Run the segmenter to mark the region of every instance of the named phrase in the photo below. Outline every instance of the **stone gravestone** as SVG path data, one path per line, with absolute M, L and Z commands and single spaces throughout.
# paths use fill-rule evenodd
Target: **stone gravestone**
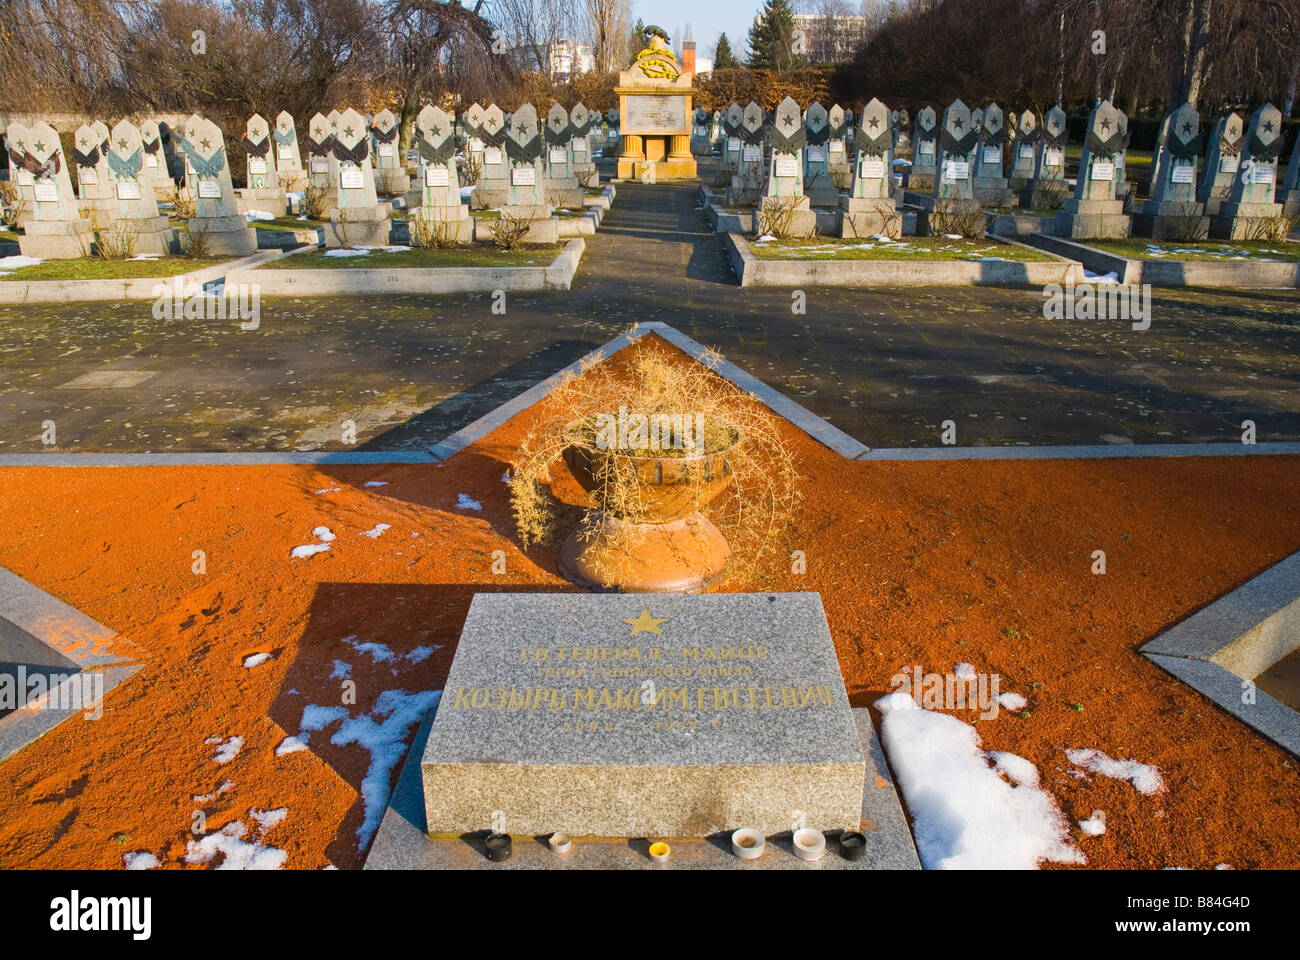
M 743 111 L 740 124 L 736 129 L 736 139 L 739 144 L 736 167 L 733 173 L 727 195 L 729 205 L 740 207 L 751 206 L 757 203 L 764 179 L 763 146 L 766 128 L 764 111 L 752 100 Z
M 1196 198 L 1197 165 L 1204 135 L 1200 132 L 1198 112 L 1189 104 L 1185 103 L 1166 118 L 1165 130 L 1156 159 L 1149 198 L 1133 221 L 1133 231 L 1136 235 L 1183 241 L 1203 240 L 1208 236 L 1209 220 L 1204 214 L 1204 207 Z
M 1065 149 L 1068 139 L 1068 130 L 1065 112 L 1058 106 L 1054 106 L 1045 114 L 1039 135 L 1035 154 L 1033 179 L 1021 197 L 1022 204 L 1036 210 L 1052 208 L 1063 204 L 1067 188 L 1065 181 Z
M 847 190 L 852 187 L 853 167 L 851 161 L 851 151 L 846 134 L 847 123 L 844 109 L 835 103 L 828 112 L 828 139 L 827 143 L 828 161 L 828 169 L 837 190 Z
M 307 172 L 303 167 L 294 118 L 286 111 L 281 111 L 276 118 L 273 134 L 277 173 L 281 187 L 286 193 L 301 194 L 305 191 L 308 180 Z
M 170 201 L 174 184 L 169 175 L 159 122 L 150 118 L 140 124 L 138 128 L 144 152 L 144 163 L 142 173 L 142 180 L 154 194 L 156 201 Z
M 1234 112 L 1216 121 L 1208 139 L 1204 168 L 1198 184 L 1197 198 L 1204 206 L 1206 215 L 1216 216 L 1222 203 L 1229 198 L 1235 176 L 1239 167 L 1241 153 L 1245 145 L 1244 123 L 1239 115 Z
M 1022 195 L 1032 181 L 1034 174 L 1036 147 L 1041 135 L 1036 114 L 1027 108 L 1018 115 L 1014 129 L 1016 137 L 1011 145 L 1012 159 L 1008 181 L 1008 188 Z
M 437 241 L 464 243 L 472 242 L 474 235 L 474 223 L 469 213 L 469 206 L 461 201 L 455 149 L 455 136 L 451 117 L 432 105 L 426 105 L 417 117 L 415 135 L 420 168 L 421 203 L 411 216 L 412 245 L 435 246 Z
M 714 110 L 711 116 L 708 132 L 708 139 L 711 152 L 715 150 L 720 152 L 723 143 L 724 135 L 722 125 L 723 115 L 723 111 L 719 110 Z
M 974 125 L 971 112 L 960 100 L 956 100 L 945 109 L 941 123 L 938 128 L 936 170 L 932 192 L 935 201 L 946 201 L 946 206 L 958 205 L 964 207 L 980 205 L 973 192 L 973 171 L 975 155 L 980 146 L 979 131 Z
M 918 191 L 932 191 L 936 168 L 938 131 L 936 113 L 932 107 L 926 106 L 919 111 L 915 120 L 913 136 L 912 165 L 909 178 L 909 188 Z
M 23 227 L 30 218 L 34 209 L 34 192 L 35 178 L 33 172 L 24 166 L 24 147 L 30 140 L 28 128 L 15 120 L 7 125 L 3 139 L 3 147 L 8 153 L 10 177 L 15 184 L 17 191 L 14 213 L 18 227 Z
M 912 147 L 909 133 L 910 127 L 910 119 L 908 111 L 904 108 L 891 111 L 891 120 L 893 127 L 893 155 L 897 158 L 911 159 Z
M 508 133 L 502 112 L 497 105 L 492 104 L 484 110 L 479 135 L 484 145 L 482 171 L 472 197 L 471 206 L 478 209 L 496 209 L 507 203 L 509 198 L 509 165 L 505 149 L 505 143 Z
M 370 138 L 364 118 L 355 109 L 347 108 L 340 116 L 332 147 L 337 173 L 337 208 L 325 230 L 326 247 L 350 247 L 383 246 L 389 244 L 392 206 L 378 200 L 369 154 Z
M 901 220 L 896 214 L 896 205 L 892 193 L 891 165 L 894 136 L 891 113 L 880 100 L 873 98 L 863 109 L 861 121 L 856 130 L 854 144 L 856 152 L 853 180 L 849 197 L 842 200 L 843 214 L 841 224 L 841 237 L 867 237 L 883 235 L 896 239 L 901 235 Z
M 722 161 L 717 167 L 713 185 L 729 187 L 732 179 L 740 169 L 743 142 L 740 136 L 740 128 L 743 122 L 744 110 L 734 102 L 722 113 L 722 138 L 721 151 Z
M 207 252 L 214 254 L 244 256 L 257 252 L 257 234 L 237 208 L 222 132 L 216 124 L 195 114 L 186 119 L 184 135 L 172 134 L 186 167 L 186 182 L 194 197 L 195 216 L 188 221 L 187 230 L 191 237 L 203 235 Z
M 1130 232 L 1130 219 L 1124 212 L 1124 201 L 1117 196 L 1118 158 L 1123 152 L 1126 133 L 1120 125 L 1119 113 L 1109 101 L 1103 101 L 1091 110 L 1081 157 L 1075 194 L 1067 200 L 1064 209 L 1056 216 L 1055 235 L 1073 238 L 1127 238 Z
M 246 159 L 246 187 L 240 194 L 240 207 L 242 211 L 257 210 L 267 212 L 278 217 L 287 212 L 287 195 L 280 183 L 271 128 L 265 119 L 257 113 L 248 119 L 241 143 Z
M 388 196 L 404 196 L 411 188 L 411 178 L 406 169 L 405 158 L 399 156 L 399 140 L 400 126 L 397 117 L 387 107 L 374 116 L 370 126 L 374 152 L 376 191 Z
M 41 259 L 74 259 L 90 255 L 93 239 L 91 222 L 81 213 L 57 132 L 46 122 L 38 121 L 27 127 L 11 124 L 6 133 L 11 145 L 11 157 L 16 149 L 20 154 L 21 168 L 31 176 L 32 212 L 19 239 L 21 255 Z
M 979 144 L 975 152 L 972 189 L 976 198 L 983 204 L 997 206 L 1008 205 L 1008 183 L 1004 176 L 1003 149 L 1008 137 L 1002 109 L 995 103 L 990 103 L 982 111 L 978 126 Z
M 838 191 L 830 171 L 830 157 L 828 146 L 830 139 L 829 115 L 819 102 L 813 102 L 804 115 L 804 129 L 806 142 L 804 150 L 804 189 L 814 207 L 825 208 L 838 208 L 840 199 Z
M 123 255 L 168 255 L 174 246 L 173 232 L 165 215 L 160 215 L 153 187 L 153 179 L 145 173 L 144 160 L 146 155 L 139 130 L 127 120 L 122 120 L 111 130 L 109 151 L 106 158 L 110 199 L 107 211 L 108 219 L 101 227 L 96 241 L 101 245 L 116 242 L 116 249 Z
M 574 136 L 570 123 L 568 111 L 557 101 L 548 112 L 543 134 L 545 142 L 545 168 L 544 195 L 549 205 L 572 210 L 582 210 L 582 190 L 572 164 L 571 146 Z
M 1300 133 L 1298 132 L 1289 159 L 1285 181 L 1279 186 L 1275 200 L 1283 206 L 1283 214 L 1289 217 L 1295 217 L 1300 216 Z
M 1278 162 L 1283 146 L 1283 127 L 1281 112 L 1269 102 L 1253 113 L 1246 132 L 1245 143 L 1229 196 L 1221 205 L 1211 224 L 1211 236 L 1218 240 L 1262 239 L 1259 233 L 1267 221 L 1282 216 L 1282 205 L 1275 202 Z
M 573 136 L 570 143 L 572 170 L 582 188 L 598 186 L 599 176 L 593 159 L 594 149 L 592 142 L 592 132 L 599 123 L 580 101 L 569 113 L 569 121 Z
M 420 762 L 428 835 L 457 836 L 488 829 L 528 838 L 562 831 L 576 837 L 700 838 L 746 826 L 768 835 L 790 830 L 793 820 L 820 831 L 860 827 L 866 763 L 818 594 L 715 594 L 698 596 L 480 593 L 474 597 Z
M 606 113 L 607 133 L 605 147 L 605 152 L 611 148 L 618 150 L 621 145 L 620 115 L 618 109 L 611 109 Z
M 709 130 L 709 113 L 705 108 L 699 107 L 694 110 L 691 132 L 690 147 L 693 156 L 706 156 L 710 155 Z
M 323 197 L 322 217 L 329 220 L 337 211 L 337 161 L 333 153 L 334 137 L 327 117 L 318 112 L 309 121 L 306 142 L 308 157 L 309 186 L 315 192 L 321 193 Z
M 75 132 L 73 142 L 73 161 L 76 167 L 79 195 L 83 211 L 95 222 L 98 215 L 107 213 L 111 191 L 107 169 L 108 137 L 106 128 L 102 135 L 98 129 L 99 121 L 94 124 L 84 124 Z
M 1122 201 L 1126 200 L 1133 191 L 1133 185 L 1127 181 L 1127 173 L 1126 152 L 1128 148 L 1131 136 L 1127 115 L 1116 106 L 1115 111 L 1120 132 L 1122 137 L 1119 151 L 1115 155 L 1114 160 L 1116 167 L 1116 197 Z
M 792 98 L 787 97 L 778 105 L 770 132 L 771 151 L 763 194 L 754 213 L 754 235 L 772 234 L 795 237 L 806 237 L 815 234 L 816 216 L 805 193 L 803 174 L 804 166 L 805 130 L 799 106 Z
M 510 173 L 508 183 L 508 207 L 517 208 L 516 214 L 526 216 L 549 217 L 551 210 L 545 191 L 545 138 L 543 126 L 539 121 L 536 109 L 532 104 L 524 104 L 512 114 L 510 127 L 505 144 Z
M 460 119 L 461 128 L 466 139 L 465 148 L 465 154 L 471 165 L 475 170 L 481 172 L 482 166 L 483 142 L 480 135 L 484 117 L 484 108 L 475 101 L 465 110 Z

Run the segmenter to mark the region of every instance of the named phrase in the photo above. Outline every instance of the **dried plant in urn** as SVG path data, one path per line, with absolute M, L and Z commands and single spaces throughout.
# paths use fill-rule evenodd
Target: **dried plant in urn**
M 563 375 L 545 402 L 549 416 L 526 436 L 511 467 L 510 489 L 518 536 L 524 546 L 553 539 L 558 514 L 553 489 L 557 471 L 567 471 L 588 496 L 582 520 L 562 544 L 559 559 L 560 573 L 582 586 L 628 591 L 691 592 L 702 590 L 728 574 L 745 578 L 772 551 L 791 519 L 798 493 L 791 453 L 772 414 L 760 402 L 713 372 L 721 357 L 711 351 L 697 363 L 655 337 L 645 337 L 613 361 L 596 356 L 577 373 Z

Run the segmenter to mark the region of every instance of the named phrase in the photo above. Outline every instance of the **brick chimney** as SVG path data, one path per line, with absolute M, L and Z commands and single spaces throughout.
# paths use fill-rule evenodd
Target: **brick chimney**
M 688 40 L 683 42 L 682 47 L 682 72 L 694 75 L 696 67 L 696 46 L 694 41 Z

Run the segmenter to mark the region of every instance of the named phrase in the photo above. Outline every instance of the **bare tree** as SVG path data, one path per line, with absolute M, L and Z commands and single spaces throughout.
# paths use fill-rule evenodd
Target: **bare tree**
M 551 73 L 551 53 L 558 41 L 571 38 L 575 32 L 574 3 L 570 0 L 498 0 L 496 7 L 506 35 L 524 57 L 523 69 L 534 69 L 544 76 L 549 87 Z
M 585 0 L 587 23 L 586 34 L 592 45 L 596 72 L 609 73 L 625 66 L 631 55 L 627 51 L 627 40 L 632 27 L 631 5 L 630 0 Z

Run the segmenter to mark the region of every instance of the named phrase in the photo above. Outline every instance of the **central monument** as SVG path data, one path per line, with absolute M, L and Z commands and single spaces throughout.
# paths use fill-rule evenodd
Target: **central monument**
M 658 26 L 648 26 L 645 31 L 647 46 L 639 52 L 630 68 L 621 72 L 615 92 L 618 96 L 622 141 L 617 174 L 619 179 L 639 179 L 647 175 L 657 180 L 690 179 L 697 176 L 697 167 L 690 145 L 694 69 L 694 62 L 680 64 L 668 45 L 666 32 Z

